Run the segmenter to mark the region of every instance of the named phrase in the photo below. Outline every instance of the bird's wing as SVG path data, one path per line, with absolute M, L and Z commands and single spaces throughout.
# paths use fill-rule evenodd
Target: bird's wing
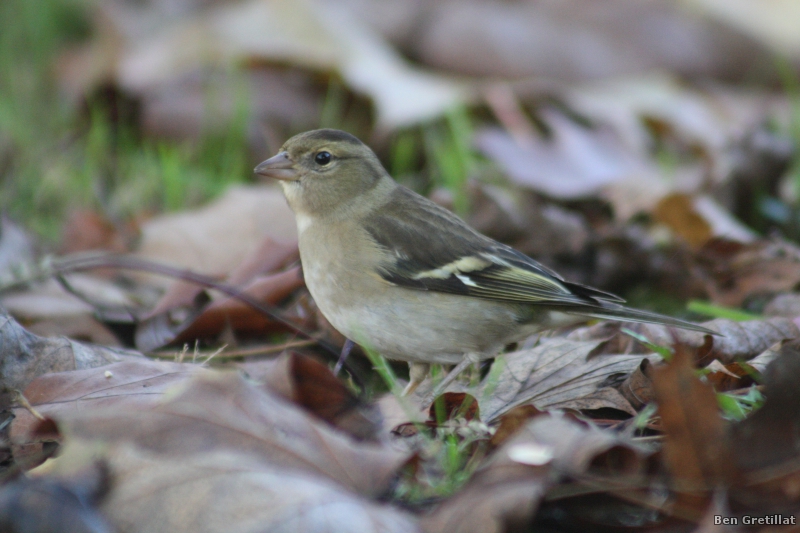
M 471 296 L 491 300 L 571 306 L 599 306 L 603 302 L 622 302 L 619 297 L 594 289 L 565 281 L 559 275 L 514 249 L 477 233 L 452 213 L 403 187 L 397 187 L 388 203 L 367 218 L 366 228 L 377 244 L 387 252 L 387 260 L 381 266 L 379 274 L 387 282 L 403 287 Z

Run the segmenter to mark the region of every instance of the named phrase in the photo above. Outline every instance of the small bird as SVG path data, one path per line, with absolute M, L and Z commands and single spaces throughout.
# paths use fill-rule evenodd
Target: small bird
M 439 386 L 439 391 L 470 364 L 495 356 L 507 345 L 543 330 L 580 321 L 584 317 L 662 324 L 714 334 L 706 328 L 670 317 L 622 306 L 623 299 L 609 293 L 568 281 L 522 253 L 475 231 L 456 215 L 394 181 L 371 149 L 349 133 L 329 128 L 302 133 L 287 140 L 278 154 L 255 167 L 255 174 L 279 180 L 286 198 L 296 217 L 301 261 L 307 287 L 325 318 L 346 337 L 391 359 L 408 361 L 411 379 L 403 394 L 410 394 L 426 377 L 431 363 L 457 365 Z

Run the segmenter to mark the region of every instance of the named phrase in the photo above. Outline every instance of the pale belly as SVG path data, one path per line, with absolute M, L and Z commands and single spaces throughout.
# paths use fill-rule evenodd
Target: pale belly
M 319 308 L 328 321 L 340 332 L 348 338 L 391 359 L 449 364 L 459 363 L 467 353 L 480 358 L 492 357 L 507 344 L 540 329 L 534 325 L 525 326 L 518 323 L 514 307 L 499 303 L 473 299 L 466 297 L 397 287 L 355 270 L 325 269 L 304 264 L 306 283 Z

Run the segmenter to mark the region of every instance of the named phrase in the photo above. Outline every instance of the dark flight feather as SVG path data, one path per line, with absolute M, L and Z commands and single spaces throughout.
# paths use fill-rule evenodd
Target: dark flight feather
M 708 329 L 677 319 L 618 305 L 624 300 L 612 294 L 564 280 L 556 273 L 514 249 L 478 233 L 449 211 L 401 186 L 396 189 L 387 203 L 367 218 L 366 228 L 376 243 L 389 253 L 392 260 L 381 266 L 379 273 L 386 282 L 412 289 L 434 291 L 519 304 L 544 305 L 564 312 L 597 317 L 666 324 L 711 333 Z

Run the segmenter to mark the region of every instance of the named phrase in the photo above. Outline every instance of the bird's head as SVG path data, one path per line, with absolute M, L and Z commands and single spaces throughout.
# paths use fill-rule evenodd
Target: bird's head
M 320 129 L 299 134 L 286 141 L 278 154 L 258 165 L 254 171 L 258 175 L 279 180 L 290 205 L 295 212 L 311 215 L 322 215 L 345 204 L 370 191 L 383 180 L 390 179 L 372 150 L 351 134 L 333 129 Z

